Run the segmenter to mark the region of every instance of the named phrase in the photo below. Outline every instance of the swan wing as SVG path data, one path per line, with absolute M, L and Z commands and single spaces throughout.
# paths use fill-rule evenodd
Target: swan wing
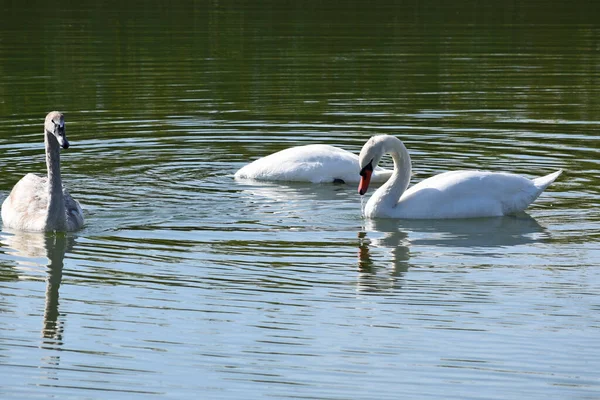
M 4 226 L 11 228 L 15 228 L 24 227 L 28 230 L 41 230 L 36 226 L 42 223 L 47 209 L 48 201 L 47 179 L 31 173 L 29 173 L 16 183 L 9 195 L 2 204 L 2 209 L 1 213 Z
M 412 187 L 405 192 L 398 203 L 397 212 L 402 214 L 404 218 L 464 218 L 498 216 L 517 213 L 527 208 L 560 173 L 549 174 L 543 185 L 519 175 L 507 173 L 498 173 L 479 171 L 454 171 L 437 175 L 427 179 Z
M 67 230 L 71 231 L 77 230 L 84 226 L 84 218 L 83 211 L 79 202 L 71 197 L 67 189 L 63 187 L 63 193 L 65 201 L 65 205 L 67 221 Z

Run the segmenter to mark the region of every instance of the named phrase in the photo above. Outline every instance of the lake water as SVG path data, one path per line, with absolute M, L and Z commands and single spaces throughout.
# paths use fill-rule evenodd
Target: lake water
M 0 398 L 5 399 L 194 398 L 245 399 L 591 399 L 600 398 L 600 150 L 600 31 L 597 11 L 560 1 L 488 6 L 473 2 L 325 2 L 209 3 L 169 4 L 141 2 L 102 3 L 81 0 L 67 5 L 6 5 L 0 36 L 0 199 L 27 172 L 45 173 L 42 126 L 47 111 L 65 111 L 70 148 L 62 152 L 63 181 L 86 211 L 86 228 L 70 235 L 0 232 Z M 522 216 L 454 221 L 363 220 L 356 186 L 235 182 L 233 173 L 248 162 L 289 146 L 326 142 L 357 153 L 369 136 L 386 133 L 403 139 L 413 158 L 413 183 L 446 170 L 473 168 L 540 176 L 562 168 L 564 173 Z

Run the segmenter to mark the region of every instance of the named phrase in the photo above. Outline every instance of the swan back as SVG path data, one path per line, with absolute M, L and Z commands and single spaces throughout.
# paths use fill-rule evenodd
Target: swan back
M 236 172 L 234 176 L 237 179 L 250 179 L 270 181 L 279 181 L 325 183 L 340 181 L 347 182 L 358 182 L 359 178 L 358 157 L 349 151 L 329 145 L 318 144 L 299 146 L 286 149 L 261 158 L 245 166 Z M 374 175 L 374 181 L 386 181 L 393 172 L 379 167 Z
M 500 216 L 514 214 L 525 210 L 562 171 L 558 171 L 540 179 L 544 180 L 545 186 L 536 185 L 535 180 L 531 180 L 519 175 L 502 172 L 472 171 L 451 171 L 431 177 L 413 186 L 404 192 L 394 209 L 387 210 L 388 216 L 393 217 L 411 219 L 430 219 L 467 218 Z

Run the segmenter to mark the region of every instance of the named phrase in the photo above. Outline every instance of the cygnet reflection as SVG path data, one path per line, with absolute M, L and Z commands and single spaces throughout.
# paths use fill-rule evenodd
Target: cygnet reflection
M 65 253 L 71 249 L 74 243 L 74 237 L 69 234 L 63 233 L 19 232 L 21 231 L 9 232 L 4 231 L 0 241 L 8 248 L 7 252 L 15 257 L 19 279 L 34 279 L 40 265 L 46 265 L 46 277 L 45 306 L 43 321 L 42 336 L 46 345 L 62 345 L 63 325 L 59 318 L 59 290 L 62 278 Z

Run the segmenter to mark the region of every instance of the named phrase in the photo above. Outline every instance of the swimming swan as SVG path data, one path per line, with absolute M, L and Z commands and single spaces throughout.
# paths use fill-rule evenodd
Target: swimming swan
M 238 179 L 249 179 L 269 181 L 289 181 L 319 183 L 345 183 L 352 182 L 356 183 L 360 181 L 358 156 L 348 151 L 330 145 L 318 144 L 307 145 L 289 148 L 258 159 L 242 168 L 235 173 L 234 177 Z M 384 182 L 392 175 L 392 171 L 377 167 L 373 172 L 372 177 L 373 182 Z
M 561 174 L 562 170 L 531 180 L 515 174 L 464 170 L 444 173 L 428 178 L 407 190 L 411 174 L 411 161 L 408 151 L 402 142 L 394 136 L 383 135 L 370 138 L 363 147 L 359 155 L 361 180 L 358 189 L 359 195 L 364 195 L 368 188 L 373 168 L 377 166 L 383 154 L 391 154 L 394 162 L 394 172 L 391 178 L 374 193 L 365 206 L 364 215 L 370 218 L 437 219 L 487 217 L 513 214 L 524 210 Z
M 24 231 L 73 231 L 81 228 L 84 223 L 83 212 L 78 202 L 71 197 L 66 188 L 63 188 L 60 170 L 60 148 L 69 148 L 69 143 L 66 136 L 64 118 L 62 113 L 53 111 L 46 116 L 44 128 L 47 173 L 47 177 L 43 177 L 30 173 L 24 176 L 13 188 L 11 192 L 2 205 L 1 214 L 4 227 Z

